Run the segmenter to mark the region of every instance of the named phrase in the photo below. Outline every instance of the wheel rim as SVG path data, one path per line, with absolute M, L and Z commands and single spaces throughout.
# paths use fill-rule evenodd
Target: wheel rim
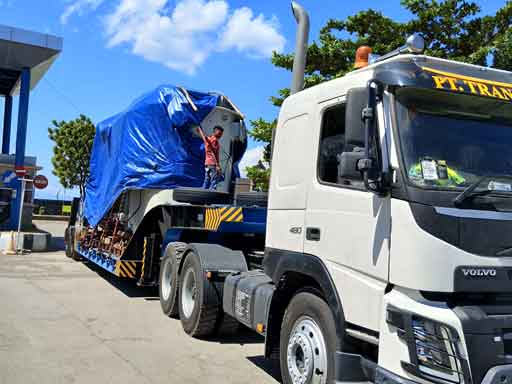
M 287 361 L 288 371 L 291 379 L 294 384 L 304 384 L 308 383 L 322 384 L 326 383 L 327 377 L 327 352 L 326 345 L 323 334 L 320 327 L 312 318 L 304 316 L 296 321 L 290 334 L 287 349 Z
M 181 301 L 183 313 L 188 319 L 194 310 L 197 292 L 197 288 L 195 274 L 193 269 L 189 268 L 185 273 L 185 277 L 183 283 Z
M 171 260 L 167 259 L 163 266 L 162 279 L 161 285 L 162 296 L 164 300 L 168 300 L 171 294 L 172 282 L 172 265 Z

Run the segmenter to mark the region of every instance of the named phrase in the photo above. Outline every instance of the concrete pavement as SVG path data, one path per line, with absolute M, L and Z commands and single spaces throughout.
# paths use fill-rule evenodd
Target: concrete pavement
M 93 383 L 97 384 L 108 383 L 277 383 L 272 376 L 270 363 L 263 359 L 263 339 L 249 331 L 229 338 L 206 341 L 192 339 L 183 332 L 179 321 L 167 318 L 162 314 L 155 290 L 137 288 L 134 283 L 124 282 L 92 266 L 67 259 L 62 250 L 48 253 L 34 253 L 22 256 L 0 255 L 0 383 Z M 55 234 L 55 247 L 61 247 L 64 223 L 39 222 L 38 226 Z

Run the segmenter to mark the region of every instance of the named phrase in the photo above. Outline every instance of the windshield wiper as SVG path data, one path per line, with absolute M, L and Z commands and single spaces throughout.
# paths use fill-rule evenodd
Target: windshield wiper
M 512 175 L 500 175 L 496 176 L 484 176 L 480 178 L 473 183 L 461 192 L 453 201 L 455 206 L 459 207 L 468 199 L 478 195 L 484 195 L 492 193 L 496 193 L 505 192 L 505 191 L 494 190 L 492 189 L 488 189 L 480 191 L 476 191 L 476 188 L 481 185 L 484 181 L 501 178 L 512 178 Z

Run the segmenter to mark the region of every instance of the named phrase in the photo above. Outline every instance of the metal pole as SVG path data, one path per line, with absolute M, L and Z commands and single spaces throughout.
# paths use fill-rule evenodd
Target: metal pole
M 21 230 L 23 211 L 23 204 L 25 195 L 26 183 L 26 179 L 24 178 L 20 180 L 21 182 L 21 208 L 19 211 L 18 224 L 17 235 L 16 250 L 16 254 L 17 254 L 21 251 L 22 254 L 23 252 L 23 242 L 20 246 Z
M 5 97 L 3 127 L 2 151 L 2 154 L 9 154 L 10 150 L 11 123 L 12 119 L 12 95 L 6 95 Z
M 19 167 L 24 166 L 25 157 L 25 153 L 27 130 L 29 99 L 31 75 L 29 67 L 22 70 L 21 79 L 21 85 L 19 101 L 18 121 L 16 143 L 16 150 L 15 165 Z
M 27 131 L 28 113 L 31 76 L 30 69 L 28 68 L 24 68 L 21 74 L 21 82 L 18 113 L 18 119 L 16 139 L 15 168 L 23 168 L 25 160 L 25 152 Z M 20 198 L 21 187 L 19 184 L 16 190 L 16 198 L 12 204 L 11 224 L 11 228 L 17 228 L 19 223 L 17 221 L 20 216 L 20 213 L 23 209 L 23 202 Z

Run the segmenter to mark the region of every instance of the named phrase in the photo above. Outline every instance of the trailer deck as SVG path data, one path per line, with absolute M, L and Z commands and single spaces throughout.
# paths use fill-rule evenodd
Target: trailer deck
M 265 236 L 267 209 L 260 207 L 216 206 L 173 205 L 165 207 L 161 225 L 164 229 L 162 234 L 163 238 L 156 251 L 159 258 L 167 246 L 171 242 L 183 240 L 183 237 L 193 231 L 195 235 L 200 231 L 208 242 L 222 242 L 229 235 L 237 236 L 241 234 Z M 76 251 L 79 255 L 118 277 L 129 279 L 136 279 L 144 275 L 146 264 L 151 262 L 146 258 L 153 254 L 153 248 L 154 244 L 150 242 L 150 238 L 144 238 L 143 252 L 130 255 L 124 253 L 120 256 L 102 249 L 83 247 L 80 241 L 76 241 Z

